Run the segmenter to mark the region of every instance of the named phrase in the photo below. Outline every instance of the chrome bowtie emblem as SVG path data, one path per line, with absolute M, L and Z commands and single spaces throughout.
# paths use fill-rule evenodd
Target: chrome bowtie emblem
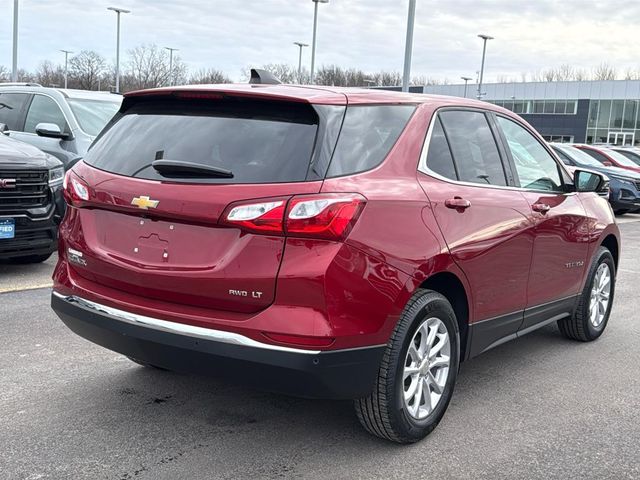
M 135 197 L 131 202 L 132 205 L 136 206 L 141 209 L 156 208 L 160 201 L 150 199 L 150 196 L 141 196 L 139 197 Z
M 11 189 L 16 188 L 16 180 L 14 179 L 0 179 L 0 189 Z

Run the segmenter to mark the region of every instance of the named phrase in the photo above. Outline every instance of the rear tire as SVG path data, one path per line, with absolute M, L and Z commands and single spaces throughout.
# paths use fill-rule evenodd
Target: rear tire
M 377 380 L 371 395 L 355 401 L 356 413 L 363 427 L 371 434 L 398 443 L 413 443 L 422 439 L 434 429 L 443 417 L 453 393 L 459 365 L 459 339 L 458 324 L 452 307 L 444 296 L 434 291 L 419 289 L 407 304 L 384 352 Z
M 621 209 L 619 210 L 615 210 L 613 214 L 621 216 L 630 212 L 629 211 L 628 209 Z
M 584 289 L 580 296 L 579 303 L 572 316 L 558 321 L 558 326 L 562 334 L 568 338 L 584 342 L 596 340 L 604 331 L 608 322 L 614 298 L 616 273 L 614 260 L 610 250 L 600 246 L 590 267 Z

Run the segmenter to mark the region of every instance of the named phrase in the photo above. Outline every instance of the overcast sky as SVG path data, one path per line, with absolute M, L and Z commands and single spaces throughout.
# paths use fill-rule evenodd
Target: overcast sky
M 180 48 L 179 54 L 191 70 L 214 66 L 238 81 L 242 67 L 274 63 L 297 64 L 297 48 L 292 41 L 311 43 L 314 3 L 310 0 L 120 0 L 114 2 L 98 0 L 20 0 L 19 67 L 34 70 L 42 60 L 64 61 L 60 49 L 97 51 L 111 61 L 115 59 L 115 14 L 106 10 L 110 4 L 132 10 L 122 18 L 122 52 L 143 42 Z M 502 75 L 517 77 L 523 72 L 531 72 L 565 63 L 589 69 L 606 60 L 620 70 L 640 67 L 640 2 L 616 0 L 418 0 L 416 20 L 412 74 L 457 81 L 461 75 L 474 76 L 480 65 L 481 41 L 476 35 L 484 32 L 496 37 L 488 46 L 486 80 L 491 81 Z M 408 0 L 331 0 L 329 4 L 320 4 L 317 65 L 335 64 L 369 71 L 402 70 Z M 11 66 L 13 0 L 0 0 L 0 65 Z M 303 60 L 309 66 L 310 50 L 305 49 Z

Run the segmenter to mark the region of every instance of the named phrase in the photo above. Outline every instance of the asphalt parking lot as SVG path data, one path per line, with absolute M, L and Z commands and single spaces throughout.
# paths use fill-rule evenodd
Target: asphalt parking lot
M 640 354 L 637 281 L 640 270 L 640 216 L 626 216 L 620 219 L 624 245 L 613 313 L 606 334 L 595 343 L 581 344 L 563 339 L 554 325 L 495 349 L 463 365 L 453 401 L 439 428 L 423 442 L 410 446 L 397 446 L 367 435 L 359 426 L 350 402 L 309 401 L 260 392 L 205 378 L 191 377 L 139 367 L 123 357 L 95 346 L 72 334 L 50 311 L 48 283 L 53 259 L 41 266 L 0 266 L 0 305 L 0 479 L 38 479 L 397 478 L 478 479 L 549 478 L 640 479 Z

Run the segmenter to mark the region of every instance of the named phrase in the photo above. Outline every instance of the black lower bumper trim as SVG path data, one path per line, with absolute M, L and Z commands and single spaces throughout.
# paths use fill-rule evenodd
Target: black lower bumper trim
M 271 391 L 309 398 L 346 399 L 360 398 L 368 395 L 372 390 L 379 368 L 384 346 L 336 351 L 325 351 L 315 354 L 273 350 L 230 344 L 161 331 L 120 321 L 107 313 L 95 311 L 65 300 L 53 294 L 51 302 L 53 310 L 72 331 L 96 344 L 146 363 L 179 372 L 221 376 L 240 383 Z

